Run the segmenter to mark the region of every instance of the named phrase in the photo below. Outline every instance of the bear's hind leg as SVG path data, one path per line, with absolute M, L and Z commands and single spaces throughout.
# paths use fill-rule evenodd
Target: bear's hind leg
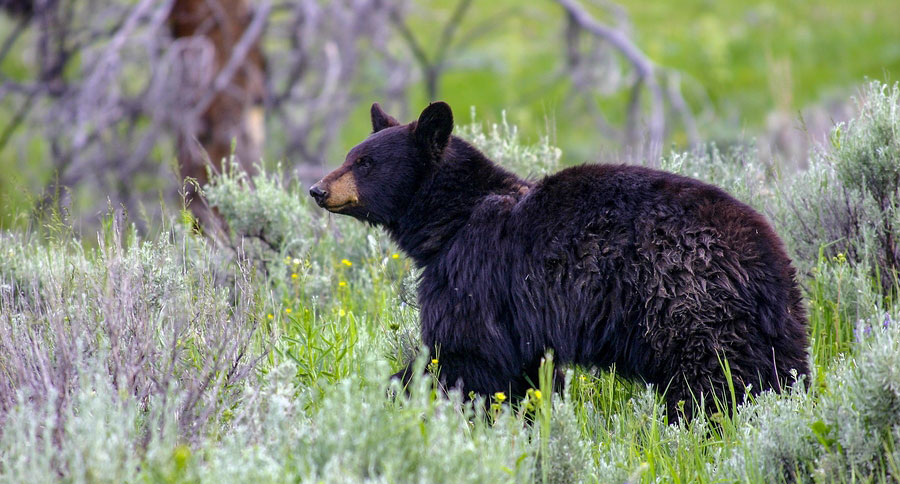
M 732 365 L 738 361 L 733 354 L 726 361 L 723 352 L 712 349 L 706 351 L 696 348 L 694 352 L 682 359 L 668 384 L 665 392 L 666 406 L 670 421 L 675 422 L 683 417 L 688 421 L 702 409 L 708 416 L 718 412 L 730 413 L 743 402 L 746 388 L 743 375 Z M 727 364 L 730 374 L 725 373 Z

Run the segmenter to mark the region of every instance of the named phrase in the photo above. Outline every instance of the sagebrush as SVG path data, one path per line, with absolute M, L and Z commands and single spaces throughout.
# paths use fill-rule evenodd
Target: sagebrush
M 542 382 L 517 406 L 504 395 L 473 402 L 435 390 L 428 377 L 415 381 L 408 396 L 385 379 L 417 350 L 417 310 L 408 289 L 415 285 L 416 269 L 375 228 L 321 215 L 306 202 L 305 190 L 275 167 L 250 178 L 230 170 L 216 177 L 205 193 L 233 230 L 219 248 L 193 233 L 190 224 L 166 223 L 153 235 L 140 235 L 128 220 L 113 212 L 99 236 L 80 239 L 61 226 L 0 235 L 0 482 L 694 482 L 889 482 L 899 476 L 900 329 L 889 237 L 897 221 L 895 179 L 888 176 L 898 160 L 897 87 L 872 82 L 861 93 L 861 117 L 835 129 L 831 146 L 816 152 L 810 172 L 797 175 L 773 173 L 753 149 L 673 154 L 662 163 L 671 170 L 710 179 L 770 215 L 801 267 L 812 322 L 812 376 L 783 395 L 765 393 L 744 403 L 734 415 L 714 412 L 686 424 L 667 421 L 659 390 L 618 376 L 613 369 L 568 368 L 566 391 L 556 395 Z M 461 130 L 504 164 L 533 177 L 554 170 L 561 153 L 545 141 L 524 145 L 513 127 L 506 125 Z M 418 366 L 439 372 L 440 364 L 421 354 Z

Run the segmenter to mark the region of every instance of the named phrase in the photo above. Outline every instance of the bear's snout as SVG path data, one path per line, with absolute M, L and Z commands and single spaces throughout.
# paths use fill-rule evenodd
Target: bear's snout
M 321 207 L 323 207 L 328 195 L 327 191 L 321 188 L 320 183 L 316 183 L 310 188 L 309 193 L 311 197 L 315 199 L 316 203 Z
M 310 188 L 310 196 L 314 198 L 319 206 L 329 211 L 336 213 L 346 213 L 342 210 L 358 206 L 360 201 L 355 178 L 348 167 L 341 167 L 328 175 Z

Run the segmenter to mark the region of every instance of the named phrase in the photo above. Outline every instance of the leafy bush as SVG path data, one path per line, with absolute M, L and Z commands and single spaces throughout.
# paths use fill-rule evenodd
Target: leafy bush
M 714 145 L 705 145 L 691 152 L 671 153 L 662 159 L 660 165 L 661 169 L 708 182 L 722 188 L 740 200 L 762 211 L 767 201 L 774 195 L 768 183 L 773 178 L 767 167 L 759 158 L 757 151 L 748 146 L 738 145 L 724 152 Z
M 814 470 L 816 461 L 822 450 L 816 439 L 811 426 L 815 419 L 812 413 L 812 400 L 806 390 L 798 387 L 784 395 L 766 393 L 759 396 L 754 403 L 742 408 L 739 420 L 743 424 L 736 425 L 736 440 L 738 446 L 734 453 L 723 460 L 723 472 L 730 477 L 741 482 L 762 482 L 801 481 Z
M 772 212 L 785 239 L 797 256 L 810 304 L 814 370 L 811 380 L 781 395 L 765 393 L 742 404 L 735 415 L 701 414 L 690 422 L 670 423 L 658 389 L 602 369 L 569 368 L 565 392 L 552 395 L 548 372 L 522 402 L 469 400 L 435 391 L 428 376 L 414 381 L 408 396 L 386 378 L 418 349 L 417 308 L 409 296 L 417 272 L 378 229 L 321 211 L 309 203 L 305 188 L 266 169 L 251 178 L 233 170 L 215 176 L 205 192 L 232 232 L 219 248 L 176 225 L 145 239 L 113 217 L 90 249 L 65 230 L 0 236 L 0 482 L 647 482 L 778 482 L 887 481 L 898 476 L 900 425 L 900 326 L 892 299 L 886 298 L 877 267 L 884 261 L 880 224 L 865 211 L 883 211 L 870 186 L 839 177 L 841 163 L 883 163 L 887 152 L 860 148 L 890 138 L 874 121 L 857 120 L 841 130 L 842 144 L 809 172 L 789 181 L 791 189 L 778 188 L 754 151 L 743 148 L 722 153 L 714 147 L 663 159 L 665 168 L 717 183 L 749 203 Z M 560 153 L 545 140 L 523 147 L 514 128 L 505 122 L 486 131 L 477 125 L 462 128 L 486 153 L 517 172 L 536 176 L 555 169 Z M 860 215 L 860 239 L 835 243 L 828 231 L 802 229 L 825 212 Z M 842 213 L 811 179 L 871 198 Z M 868 111 L 872 120 L 890 117 L 884 103 L 897 102 L 893 90 L 880 89 L 882 106 Z
M 140 424 L 142 419 L 151 420 L 156 424 L 162 416 L 156 396 L 152 397 L 152 413 L 142 409 L 140 403 L 116 391 L 103 368 L 79 367 L 80 377 L 69 395 L 61 395 L 53 387 L 37 401 L 31 401 L 23 396 L 6 414 L 0 442 L 0 452 L 4 457 L 0 471 L 0 482 L 19 483 L 45 483 L 59 482 L 58 476 L 64 476 L 68 482 L 106 482 L 110 483 L 135 482 L 147 438 L 155 445 L 164 433 Z
M 723 468 L 730 477 L 743 481 L 780 482 L 785 479 L 797 482 L 884 482 L 897 474 L 895 445 L 900 431 L 900 326 L 893 317 L 886 314 L 861 324 L 858 341 L 854 345 L 854 357 L 842 357 L 824 379 L 819 379 L 818 388 L 812 392 L 796 388 L 787 395 L 765 394 L 743 409 L 741 417 L 748 424 L 740 426 L 740 450 L 725 460 Z
M 492 124 L 486 133 L 482 124 L 476 121 L 474 107 L 472 113 L 472 121 L 469 125 L 458 126 L 456 134 L 477 146 L 486 156 L 500 165 L 523 177 L 537 177 L 546 175 L 557 171 L 562 154 L 560 149 L 550 144 L 549 137 L 545 136 L 540 138 L 536 145 L 523 145 L 519 139 L 518 127 L 507 122 L 506 113 L 502 112 L 502 119 L 500 124 Z
M 857 98 L 859 117 L 845 124 L 840 124 L 831 132 L 830 147 L 817 150 L 813 155 L 810 168 L 789 183 L 775 210 L 783 232 L 800 260 L 814 261 L 822 246 L 828 258 L 843 254 L 853 263 L 870 264 L 886 295 L 895 286 L 900 265 L 900 248 L 896 239 L 900 220 L 900 104 L 900 88 L 896 83 L 891 87 L 879 82 L 870 82 Z
M 890 459 L 900 428 L 900 327 L 896 320 L 886 314 L 880 318 L 864 323 L 860 329 L 860 346 L 858 354 L 853 361 L 844 360 L 832 375 L 821 403 L 822 420 L 829 431 L 827 437 L 832 442 L 833 454 L 822 461 L 824 472 L 828 475 L 873 479 L 897 472 L 896 468 L 892 469 Z
M 236 402 L 238 383 L 252 371 L 262 347 L 252 342 L 260 315 L 257 287 L 247 265 L 238 260 L 224 265 L 219 253 L 202 241 L 170 230 L 153 242 L 140 240 L 133 229 L 122 229 L 114 216 L 98 239 L 98 247 L 89 251 L 72 240 L 40 240 L 38 236 L 0 236 L 9 256 L 0 260 L 0 419 L 4 423 L 3 440 L 9 445 L 3 455 L 17 456 L 22 469 L 45 466 L 49 476 L 91 474 L 89 467 L 105 455 L 125 457 L 102 438 L 121 446 L 130 459 L 138 457 L 145 443 L 161 436 L 165 416 L 171 413 L 178 437 L 188 442 L 201 440 L 220 423 L 220 416 Z M 33 450 L 61 445 L 57 457 L 20 454 L 16 447 L 28 443 Z M 124 425 L 122 431 L 107 426 Z M 100 427 L 93 435 L 92 425 Z
M 513 482 L 528 478 L 530 471 L 528 429 L 508 411 L 501 412 L 490 425 L 471 403 L 462 403 L 460 394 L 438 399 L 425 378 L 414 383 L 407 398 L 396 385 L 392 389 L 400 395 L 393 402 L 385 398 L 384 365 L 373 362 L 369 367 L 331 387 L 322 399 L 296 385 L 290 365 L 275 368 L 266 385 L 256 390 L 248 387 L 243 411 L 221 445 L 209 450 L 196 470 L 201 482 L 247 482 L 272 481 L 331 482 Z

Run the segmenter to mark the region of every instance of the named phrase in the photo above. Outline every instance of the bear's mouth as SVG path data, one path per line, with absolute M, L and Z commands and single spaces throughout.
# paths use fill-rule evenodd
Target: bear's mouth
M 323 208 L 331 212 L 339 212 L 344 209 L 353 207 L 359 204 L 357 203 L 359 202 L 351 200 L 341 204 L 333 206 L 322 205 L 322 209 Z

